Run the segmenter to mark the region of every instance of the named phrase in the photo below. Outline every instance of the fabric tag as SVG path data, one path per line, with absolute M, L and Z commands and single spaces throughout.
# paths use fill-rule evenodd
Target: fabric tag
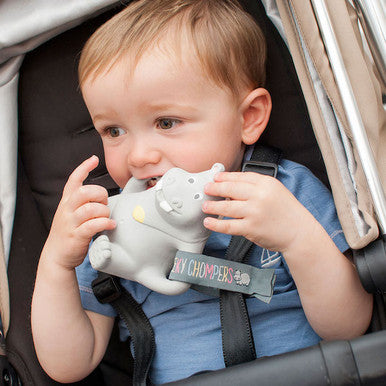
M 173 267 L 169 275 L 169 279 L 190 283 L 199 286 L 225 290 L 247 294 L 253 296 L 266 303 L 270 302 L 276 277 L 274 274 L 274 269 L 261 269 L 250 265 L 204 255 L 178 250 L 175 257 Z

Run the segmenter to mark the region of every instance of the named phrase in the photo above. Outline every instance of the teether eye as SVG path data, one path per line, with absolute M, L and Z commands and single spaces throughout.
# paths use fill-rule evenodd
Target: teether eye
M 196 200 L 201 200 L 203 197 L 204 196 L 200 193 L 196 193 L 193 198 Z
M 195 182 L 195 179 L 191 177 L 191 178 L 188 179 L 188 181 L 191 185 L 192 184 Z

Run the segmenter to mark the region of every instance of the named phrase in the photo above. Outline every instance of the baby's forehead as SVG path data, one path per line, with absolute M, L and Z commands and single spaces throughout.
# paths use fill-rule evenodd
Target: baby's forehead
M 194 74 L 198 78 L 204 80 L 202 84 L 205 88 L 205 83 L 227 90 L 237 99 L 244 85 L 242 81 L 243 77 L 240 70 L 239 76 L 230 84 L 225 83 L 226 74 L 229 70 L 228 65 L 220 64 L 214 61 L 210 50 L 199 49 L 195 41 L 197 36 L 193 37 L 188 28 L 179 28 L 177 23 L 174 27 L 165 29 L 153 41 L 143 40 L 145 41 L 138 40 L 120 49 L 118 53 L 101 67 L 97 68 L 91 75 L 91 80 L 116 69 L 122 70 L 122 65 L 124 68 L 124 81 L 129 83 L 135 72 L 142 71 L 144 66 L 150 74 L 156 69 L 167 64 L 166 71 L 170 72 L 181 73 L 181 71 L 186 71 L 186 76 Z M 161 70 L 156 72 L 160 74 Z
M 128 47 L 127 51 L 122 53 L 122 59 L 126 58 L 129 62 L 131 67 L 129 71 L 133 72 L 138 65 L 145 60 L 154 60 L 154 65 L 157 65 L 157 58 L 162 58 L 163 61 L 168 61 L 171 67 L 175 67 L 188 66 L 205 73 L 207 72 L 204 64 L 200 59 L 196 48 L 193 41 L 185 31 L 180 29 L 171 28 L 166 30 L 153 41 L 143 45 L 139 44 Z
M 193 71 L 206 74 L 208 72 L 198 55 L 193 43 L 186 39 L 175 39 L 167 36 L 148 47 L 140 56 L 134 57 L 133 70 L 139 65 L 145 61 L 151 61 L 156 66 L 161 61 L 168 64 L 172 68 L 178 69 L 183 68 L 189 68 Z
M 186 41 L 173 44 L 174 41 L 170 39 L 162 39 L 148 47 L 146 50 L 140 53 L 133 48 L 123 52 L 109 63 L 105 67 L 100 73 L 102 76 L 107 73 L 117 71 L 124 75 L 124 80 L 129 83 L 135 74 L 142 73 L 148 73 L 150 75 L 159 74 L 159 76 L 180 75 L 183 73 L 187 76 L 194 76 L 203 80 L 203 84 L 210 82 L 217 86 L 226 87 L 216 83 L 207 68 L 204 62 L 200 60 L 193 45 Z M 95 74 L 96 79 L 100 74 Z

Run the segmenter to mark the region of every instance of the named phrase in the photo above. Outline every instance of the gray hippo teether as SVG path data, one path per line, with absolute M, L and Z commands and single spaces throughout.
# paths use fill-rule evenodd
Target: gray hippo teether
M 190 173 L 178 168 L 171 169 L 165 173 L 153 187 L 149 188 L 148 180 L 130 179 L 121 193 L 108 199 L 112 218 L 116 220 L 117 226 L 114 230 L 103 232 L 92 244 L 89 251 L 90 262 L 94 269 L 115 275 L 127 279 L 139 282 L 150 289 L 163 294 L 172 295 L 183 293 L 189 288 L 190 284 L 177 281 L 168 280 L 167 276 L 171 269 L 177 249 L 194 253 L 201 253 L 210 233 L 203 225 L 204 214 L 201 209 L 203 201 L 217 198 L 206 196 L 203 192 L 205 185 L 213 180 L 214 174 L 224 170 L 223 164 L 216 163 L 210 170 L 199 173 Z

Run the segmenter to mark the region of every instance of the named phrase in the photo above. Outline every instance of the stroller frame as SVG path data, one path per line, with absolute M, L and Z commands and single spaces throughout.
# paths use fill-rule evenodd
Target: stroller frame
M 382 235 L 386 235 L 386 199 L 377 169 L 373 154 L 367 137 L 366 132 L 356 101 L 349 78 L 347 74 L 334 31 L 331 26 L 332 25 L 326 5 L 323 0 L 311 0 L 327 53 L 343 103 L 347 118 L 349 122 L 353 136 L 354 141 L 357 148 L 372 198 L 380 229 Z M 362 15 L 364 11 L 364 5 L 362 2 Z M 377 64 L 381 60 L 377 55 Z M 382 52 L 378 49 L 377 52 Z

